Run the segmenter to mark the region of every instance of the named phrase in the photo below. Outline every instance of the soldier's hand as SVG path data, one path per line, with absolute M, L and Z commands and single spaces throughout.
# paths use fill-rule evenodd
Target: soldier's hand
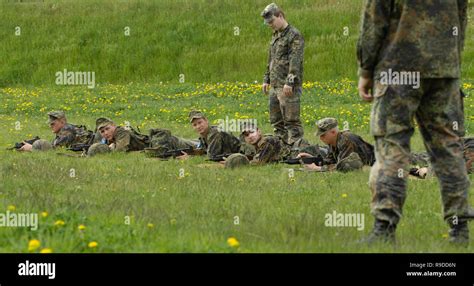
M 303 164 L 304 170 L 311 171 L 321 171 L 321 167 L 316 165 L 317 164 L 314 163 L 310 164 L 304 164 L 304 166 Z
M 300 158 L 313 157 L 313 155 L 310 155 L 312 154 L 301 152 L 303 153 L 299 153 L 297 156 L 297 158 Z
M 270 84 L 266 83 L 263 83 L 262 88 L 263 93 L 266 94 L 268 93 Z
M 32 149 L 32 144 L 27 143 L 23 141 L 23 145 L 24 144 L 19 150 L 20 151 L 31 151 Z
M 288 85 L 284 85 L 283 90 L 284 95 L 287 96 L 292 96 L 293 92 L 293 88 L 292 87 Z
M 373 82 L 371 78 L 367 78 L 361 77 L 359 79 L 358 88 L 359 94 L 362 100 L 368 102 L 372 102 L 373 100 L 373 96 L 371 93 L 373 86 Z
M 178 156 L 175 158 L 181 160 L 186 160 L 190 158 L 190 155 L 183 151 L 180 152 L 184 155 Z

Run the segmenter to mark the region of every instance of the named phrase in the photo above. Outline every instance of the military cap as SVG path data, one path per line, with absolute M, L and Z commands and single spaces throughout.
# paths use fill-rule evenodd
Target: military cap
M 318 130 L 316 136 L 319 136 L 324 134 L 328 131 L 338 126 L 338 123 L 336 119 L 334 118 L 323 118 L 317 122 L 317 126 Z
M 98 130 L 98 126 L 102 124 L 103 123 L 107 122 L 111 122 L 113 121 L 108 118 L 104 117 L 99 117 L 101 118 L 97 118 L 95 124 L 96 126 L 96 130 Z
M 269 23 L 273 20 L 273 16 L 274 17 L 276 12 L 280 11 L 279 7 L 274 3 L 270 3 L 272 4 L 267 5 L 263 11 L 262 10 L 261 15 L 264 19 L 264 22 L 268 24 Z
M 205 118 L 206 118 L 204 114 L 200 111 L 196 110 L 192 110 L 189 114 L 188 116 L 191 123 L 194 119 Z
M 66 114 L 62 111 L 51 111 L 53 112 L 48 112 L 49 119 L 48 119 L 47 123 L 50 124 L 56 120 L 59 119 L 66 118 L 65 115 Z
M 100 118 L 96 120 L 96 124 L 97 130 L 99 130 L 104 127 L 108 125 L 114 125 L 115 123 L 111 120 L 107 118 Z M 97 122 L 98 121 L 100 122 Z

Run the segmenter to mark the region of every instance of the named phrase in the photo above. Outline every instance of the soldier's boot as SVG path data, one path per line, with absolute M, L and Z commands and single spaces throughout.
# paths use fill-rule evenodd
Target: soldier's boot
M 467 221 L 463 221 L 451 226 L 451 228 L 449 232 L 449 242 L 458 245 L 466 245 L 466 247 L 469 243 L 469 230 Z
M 374 223 L 374 227 L 370 234 L 366 238 L 361 241 L 362 243 L 370 245 L 378 243 L 382 243 L 395 244 L 396 240 L 395 236 L 396 226 L 395 224 L 390 224 L 390 222 L 376 219 Z

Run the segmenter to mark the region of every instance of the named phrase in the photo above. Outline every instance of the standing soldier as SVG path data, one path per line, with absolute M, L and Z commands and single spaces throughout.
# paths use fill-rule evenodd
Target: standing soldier
M 290 145 L 302 138 L 304 133 L 300 119 L 300 99 L 302 91 L 303 70 L 304 40 L 300 32 L 286 21 L 283 11 L 276 4 L 272 3 L 265 8 L 261 14 L 266 24 L 273 29 L 273 34 L 269 49 L 268 62 L 266 70 L 262 89 L 265 94 L 269 93 L 269 105 L 270 121 L 274 129 L 275 134 L 283 139 L 284 142 Z
M 416 117 L 428 153 L 431 159 L 432 165 L 440 183 L 444 213 L 444 218 L 450 227 L 450 241 L 456 243 L 469 243 L 468 219 L 473 215 L 468 209 L 468 192 L 470 184 L 463 159 L 462 143 L 459 136 L 463 134 L 462 100 L 459 88 L 460 63 L 467 20 L 467 0 L 436 1 L 414 0 L 406 1 L 384 0 L 367 0 L 357 51 L 359 66 L 359 94 L 364 101 L 374 100 L 371 117 L 371 132 L 375 139 L 376 164 L 372 168 L 369 180 L 372 192 L 372 212 L 375 217 L 374 227 L 367 240 L 368 244 L 376 241 L 395 242 L 395 229 L 402 215 L 402 209 L 406 196 L 407 172 L 410 156 L 410 139 L 414 131 L 413 117 Z M 415 81 L 400 82 L 401 77 L 415 74 Z M 387 81 L 386 74 L 394 76 Z M 451 108 L 455 109 L 453 113 L 445 111 Z

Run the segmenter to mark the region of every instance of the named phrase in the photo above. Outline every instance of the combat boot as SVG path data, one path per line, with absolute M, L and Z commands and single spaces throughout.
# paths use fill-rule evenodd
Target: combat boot
M 469 242 L 469 230 L 467 221 L 463 221 L 456 224 L 451 225 L 451 228 L 449 232 L 449 242 L 454 244 L 461 245 L 467 245 Z
M 372 232 L 364 239 L 360 242 L 371 245 L 377 243 L 382 243 L 395 244 L 396 241 L 395 236 L 396 225 L 395 224 L 391 224 L 387 221 L 380 220 L 376 219 L 374 223 L 374 226 Z

